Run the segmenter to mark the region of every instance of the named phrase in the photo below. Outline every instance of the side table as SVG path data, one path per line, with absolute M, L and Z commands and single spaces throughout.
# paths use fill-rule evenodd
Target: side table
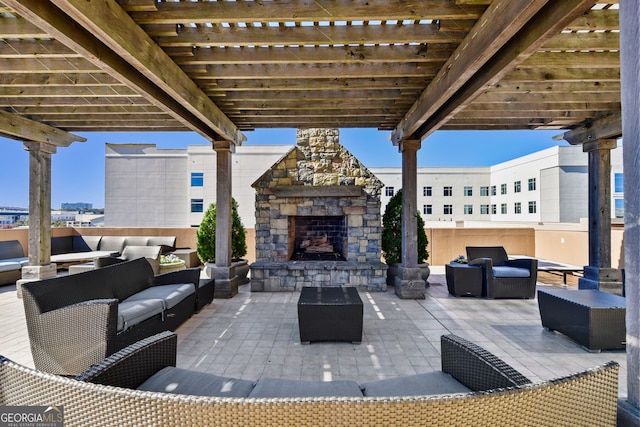
M 482 267 L 478 266 L 454 262 L 451 262 L 445 266 L 447 287 L 450 294 L 456 296 L 482 296 Z
M 360 343 L 362 339 L 363 317 L 363 303 L 355 287 L 303 287 L 298 302 L 298 317 L 301 343 L 309 343 L 313 341 L 350 341 L 354 343 Z

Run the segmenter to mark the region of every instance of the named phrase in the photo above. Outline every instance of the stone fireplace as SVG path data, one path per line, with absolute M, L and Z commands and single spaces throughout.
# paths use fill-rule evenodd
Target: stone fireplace
M 253 185 L 256 191 L 256 262 L 251 265 L 251 291 L 297 291 L 304 286 L 355 286 L 363 290 L 386 291 L 386 265 L 381 262 L 381 216 L 380 192 L 383 184 L 350 153 L 340 145 L 338 129 L 298 129 L 297 134 L 297 145 L 263 174 Z

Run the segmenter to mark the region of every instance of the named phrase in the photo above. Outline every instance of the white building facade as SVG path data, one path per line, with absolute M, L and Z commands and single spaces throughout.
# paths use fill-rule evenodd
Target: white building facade
M 418 168 L 418 207 L 427 225 L 437 226 L 446 222 L 469 221 L 576 223 L 588 216 L 588 157 L 579 146 L 557 146 L 489 167 L 438 167 Z M 106 144 L 105 226 L 152 227 L 198 227 L 208 206 L 216 201 L 216 153 L 207 145 L 190 146 L 186 149 L 158 149 L 155 145 L 129 144 Z M 250 185 L 291 149 L 290 145 L 239 146 L 232 158 L 232 194 L 239 206 L 239 213 L 246 228 L 253 228 L 255 223 L 255 191 Z M 623 200 L 622 147 L 611 151 L 611 172 L 612 218 L 621 218 L 624 211 Z M 382 211 L 395 191 L 401 189 L 402 177 L 400 168 L 373 168 L 369 168 L 385 185 L 382 191 Z

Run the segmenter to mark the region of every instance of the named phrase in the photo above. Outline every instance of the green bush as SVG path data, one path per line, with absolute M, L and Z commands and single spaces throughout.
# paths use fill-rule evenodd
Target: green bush
M 382 232 L 382 253 L 388 265 L 396 264 L 402 262 L 402 190 L 399 190 L 390 200 L 386 207 L 383 215 Z M 427 260 L 429 256 L 427 250 L 428 240 L 424 228 L 425 224 L 419 212 L 416 212 L 417 223 L 418 255 L 417 263 L 420 264 Z
M 198 256 L 203 263 L 210 262 L 215 262 L 216 215 L 216 204 L 212 203 L 206 211 L 197 233 L 197 252 Z M 246 237 L 244 228 L 239 215 L 237 211 L 238 205 L 234 198 L 232 200 L 232 228 L 231 232 L 232 260 L 241 259 L 247 252 Z

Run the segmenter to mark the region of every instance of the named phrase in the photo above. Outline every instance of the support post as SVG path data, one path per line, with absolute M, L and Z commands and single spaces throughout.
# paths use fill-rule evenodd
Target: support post
M 627 399 L 619 401 L 618 412 L 618 425 L 640 425 L 640 255 L 640 188 L 637 184 L 640 180 L 640 171 L 638 164 L 640 157 L 640 123 L 638 119 L 640 112 L 640 63 L 637 58 L 640 47 L 640 3 L 636 0 L 620 0 L 621 84 L 623 147 L 624 193 L 625 204 L 624 223 L 625 285 L 626 309 Z
M 418 257 L 417 240 L 417 152 L 421 146 L 421 140 L 405 140 L 400 143 L 399 149 L 402 154 L 402 194 L 403 198 L 402 219 L 402 263 L 399 267 L 398 274 L 394 279 L 395 292 L 400 298 L 415 299 L 425 299 L 426 282 L 423 276 L 424 269 L 419 266 L 417 262 Z
M 21 298 L 21 285 L 26 282 L 44 279 L 56 276 L 56 265 L 50 262 L 51 256 L 51 154 L 56 153 L 56 146 L 39 142 L 25 141 L 24 146 L 29 153 L 29 228 L 28 251 L 29 265 L 22 268 L 21 277 L 16 284 L 18 298 Z
M 602 139 L 583 143 L 583 151 L 588 153 L 588 181 L 589 185 L 588 192 L 589 204 L 589 265 L 584 267 L 584 277 L 579 279 L 579 289 L 598 289 L 615 294 L 622 295 L 622 284 L 618 279 L 618 270 L 611 268 L 611 163 L 611 150 L 616 148 L 617 144 L 615 139 Z
M 216 153 L 216 230 L 215 251 L 216 257 L 214 266 L 208 266 L 209 274 L 215 281 L 215 297 L 229 298 L 238 293 L 238 278 L 235 272 L 235 268 L 232 264 L 231 254 L 232 202 L 232 155 L 235 146 L 229 141 L 213 141 L 213 147 Z

